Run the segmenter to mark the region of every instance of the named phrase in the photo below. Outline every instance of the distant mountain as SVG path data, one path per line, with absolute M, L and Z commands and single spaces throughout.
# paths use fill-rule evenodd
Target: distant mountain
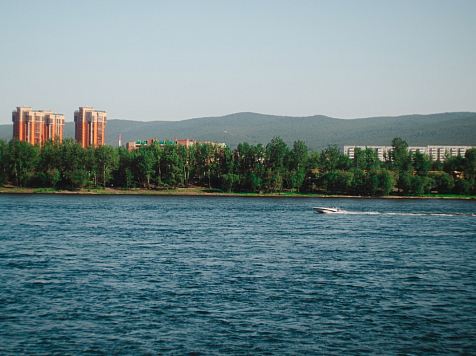
M 119 132 L 122 137 L 122 143 L 137 140 L 144 140 L 156 137 L 160 140 L 182 139 L 187 138 L 199 141 L 223 142 L 234 148 L 240 143 L 247 142 L 254 145 L 261 143 L 265 145 L 275 136 L 279 136 L 290 146 L 297 140 L 305 141 L 308 147 L 319 151 L 334 144 L 342 148 L 345 145 L 390 145 L 393 138 L 400 137 L 410 145 L 476 145 L 476 113 L 466 112 L 447 113 L 426 115 L 413 115 L 394 117 L 381 117 L 354 119 L 337 119 L 324 116 L 298 117 L 275 116 L 244 112 L 218 117 L 197 118 L 180 121 L 155 121 L 147 122 L 109 119 L 106 125 L 106 144 L 117 146 Z M 0 125 L 0 138 L 9 141 L 12 137 L 12 125 Z M 66 122 L 64 129 L 64 137 L 74 137 L 74 122 Z

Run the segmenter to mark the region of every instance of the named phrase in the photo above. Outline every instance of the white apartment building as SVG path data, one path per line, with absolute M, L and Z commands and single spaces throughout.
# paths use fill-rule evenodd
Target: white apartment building
M 413 153 L 418 152 L 426 154 L 433 160 L 444 161 L 446 151 L 451 157 L 460 156 L 464 156 L 468 149 L 472 148 L 472 146 L 454 146 L 432 145 L 426 146 L 408 146 L 408 151 Z M 344 154 L 348 156 L 352 160 L 354 157 L 355 148 L 359 148 L 363 150 L 370 148 L 377 152 L 378 158 L 382 162 L 384 159 L 384 154 L 385 152 L 388 156 L 388 152 L 392 150 L 393 146 L 344 146 Z

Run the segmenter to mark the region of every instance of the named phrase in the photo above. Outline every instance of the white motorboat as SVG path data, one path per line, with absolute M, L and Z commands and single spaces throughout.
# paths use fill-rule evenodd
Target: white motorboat
M 313 207 L 313 210 L 317 213 L 329 214 L 330 213 L 338 213 L 339 211 L 339 209 L 335 207 L 330 207 L 332 208 L 326 207 Z

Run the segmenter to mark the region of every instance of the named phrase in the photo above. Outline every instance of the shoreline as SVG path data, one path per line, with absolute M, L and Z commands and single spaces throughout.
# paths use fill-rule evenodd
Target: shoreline
M 83 189 L 75 191 L 61 190 L 54 190 L 47 188 L 28 188 L 6 187 L 0 187 L 0 194 L 48 194 L 71 195 L 137 195 L 160 196 L 198 196 L 203 197 L 210 196 L 264 198 L 338 198 L 361 199 L 432 199 L 455 200 L 475 200 L 476 196 L 368 196 L 346 195 L 329 195 L 317 193 L 315 194 L 304 194 L 287 192 L 275 193 L 229 193 L 213 191 L 209 191 L 205 188 L 180 188 L 168 190 L 158 190 L 136 189 L 127 190 L 106 188 L 107 189 Z

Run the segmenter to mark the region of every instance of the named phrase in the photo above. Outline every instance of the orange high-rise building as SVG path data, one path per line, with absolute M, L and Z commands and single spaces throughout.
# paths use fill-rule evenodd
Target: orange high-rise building
M 81 144 L 83 148 L 85 148 L 91 145 L 96 147 L 105 145 L 105 125 L 107 121 L 107 115 L 105 111 L 96 111 L 91 107 L 81 107 L 74 113 L 75 131 L 75 138 L 77 142 Z
M 13 138 L 28 142 L 33 145 L 38 144 L 42 146 L 46 140 L 53 140 L 57 137 L 61 142 L 63 138 L 64 115 L 43 110 L 35 111 L 30 107 L 17 107 L 17 110 L 12 112 L 12 120 L 14 124 L 13 131 Z

